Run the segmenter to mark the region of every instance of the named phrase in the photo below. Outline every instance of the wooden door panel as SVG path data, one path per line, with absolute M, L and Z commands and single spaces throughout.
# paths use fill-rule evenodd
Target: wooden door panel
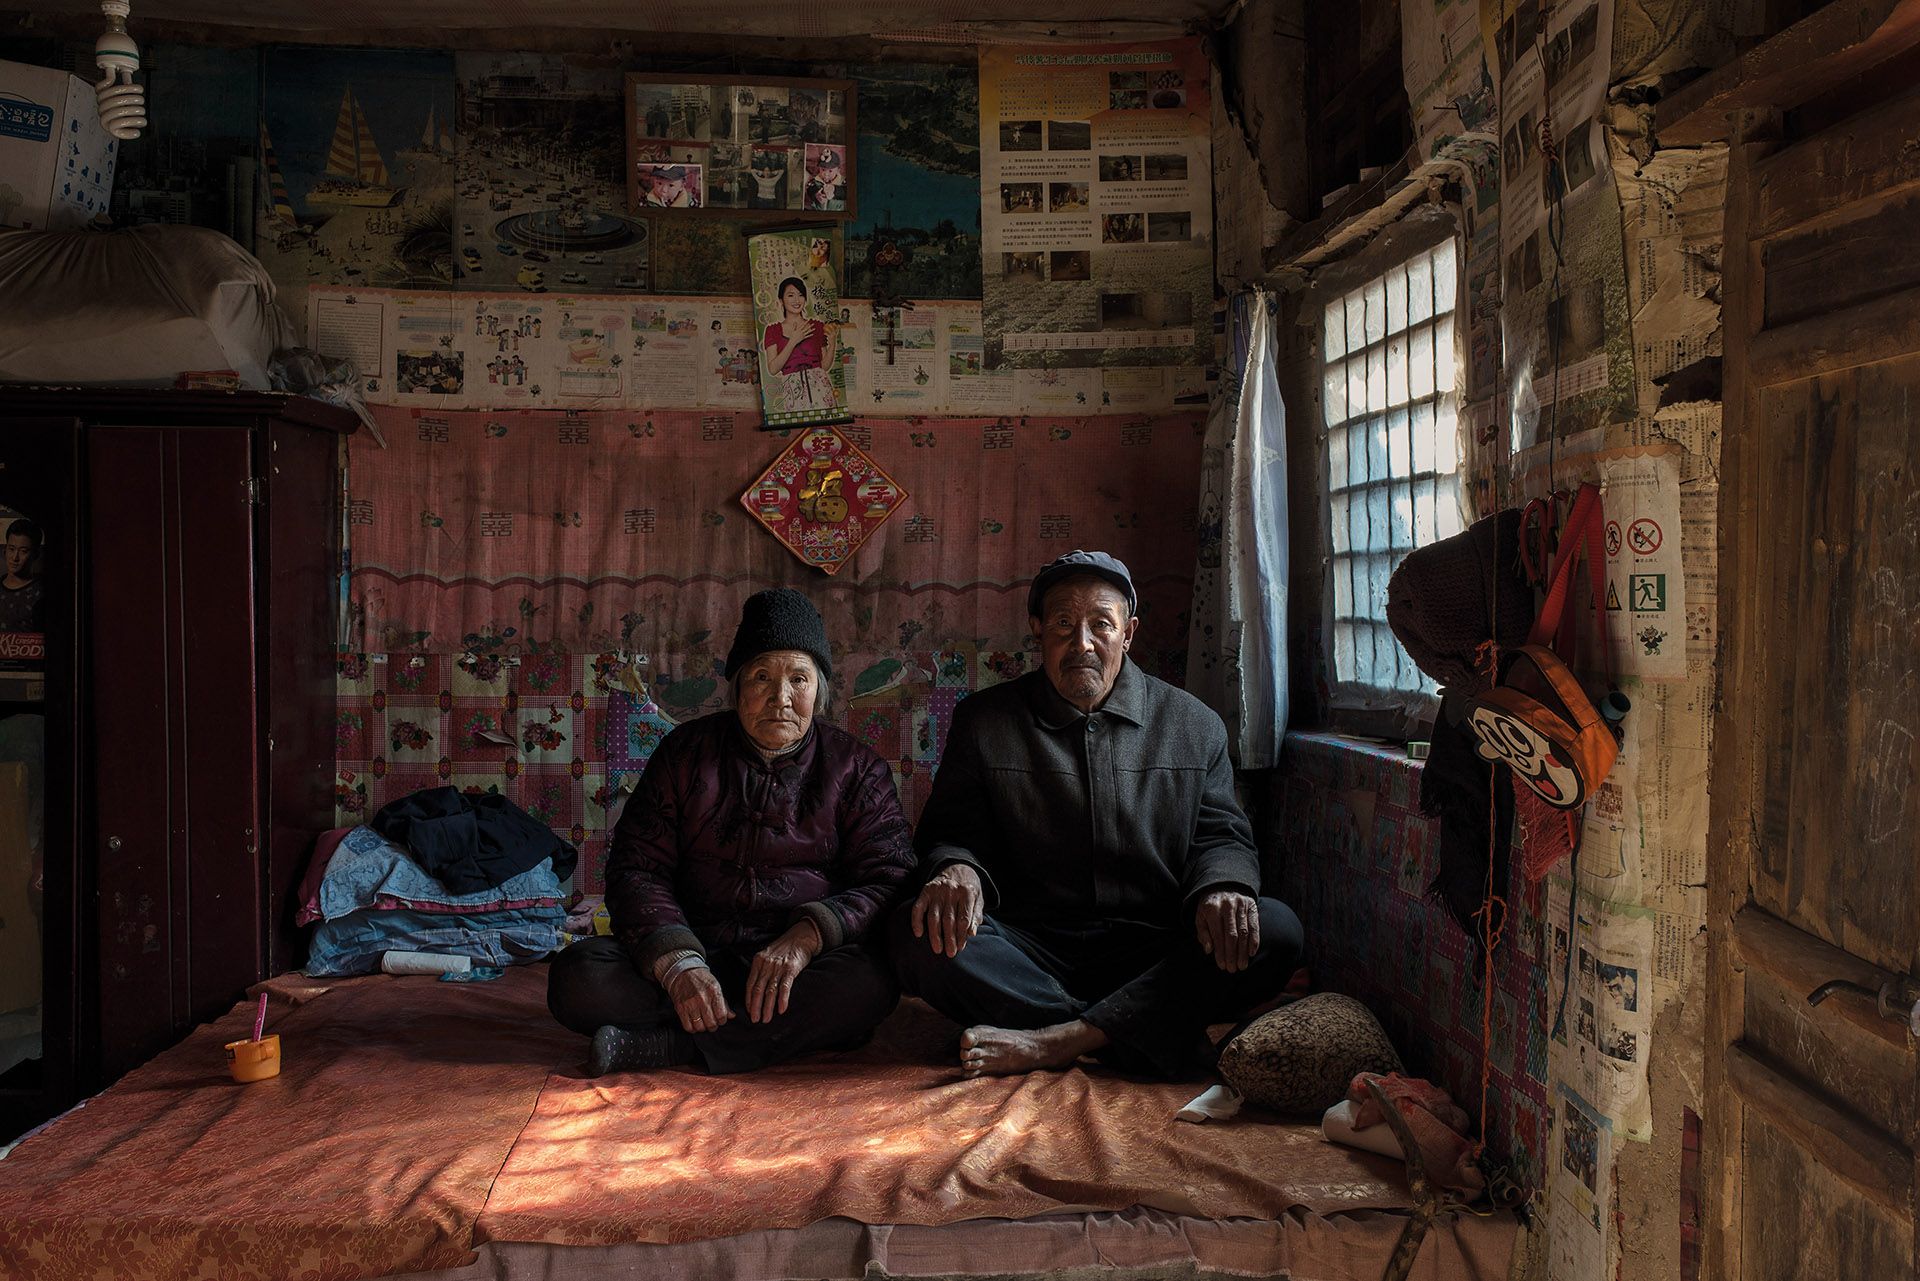
M 1920 256 L 1911 252 L 1913 227 L 1919 219 L 1920 192 L 1902 198 L 1869 202 L 1811 227 L 1797 228 L 1767 244 L 1762 265 L 1765 273 L 1764 322 L 1770 328 L 1827 313 L 1920 284 Z
M 1785 1136 L 1750 1109 L 1746 1126 L 1743 1250 L 1750 1277 L 1774 1281 L 1892 1281 L 1911 1275 L 1911 1229 L 1899 1217 L 1872 1203 L 1829 1171 L 1801 1143 Z
M 1920 555 L 1920 493 L 1914 486 L 1920 439 L 1905 406 L 1920 390 L 1920 356 L 1761 391 L 1761 413 L 1772 438 L 1797 436 L 1802 470 L 1795 511 L 1780 511 L 1776 536 L 1801 558 L 1792 619 L 1791 776 L 1785 832 L 1770 822 L 1755 871 L 1754 897 L 1770 912 L 1891 972 L 1906 971 L 1915 952 L 1913 834 L 1920 831 L 1911 779 L 1920 766 L 1914 730 L 1920 727 L 1920 662 L 1916 662 Z
M 335 458 L 338 437 L 276 422 L 267 429 L 266 561 L 274 567 L 271 579 L 259 586 L 272 643 L 263 646 L 262 690 L 271 748 L 265 820 L 266 904 L 270 969 L 277 972 L 299 964 L 304 943 L 294 922 L 298 884 L 317 832 L 334 825 L 334 740 L 331 714 L 314 716 L 315 706 L 332 708 L 336 664 L 332 649 L 338 593 L 340 517 Z
M 1766 1054 L 1774 1066 L 1815 1094 L 1844 1101 L 1861 1120 L 1893 1137 L 1911 1133 L 1915 1118 L 1914 1094 L 1905 1081 L 1911 1067 L 1906 1047 L 1894 1045 L 1844 1019 L 1831 1017 L 1840 1007 L 1817 1014 L 1806 1005 L 1807 988 L 1783 985 L 1770 977 L 1749 975 L 1744 1001 L 1745 1044 L 1750 1050 Z M 1836 994 L 1828 1002 L 1856 999 Z
M 1776 151 L 1756 167 L 1752 234 L 1763 238 L 1812 224 L 1828 215 L 1920 190 L 1920 151 L 1910 144 L 1920 133 L 1920 98 L 1905 96 L 1872 108 L 1838 125 Z
M 183 1011 L 190 1022 L 206 1021 L 226 1011 L 262 972 L 261 890 L 254 668 L 253 513 L 248 484 L 253 473 L 250 432 L 242 427 L 168 431 L 174 467 L 170 477 L 178 508 L 176 569 L 182 642 L 180 672 L 184 756 L 180 762 L 186 818 L 186 894 L 193 936 Z
M 93 768 L 82 804 L 92 806 L 98 947 L 98 1014 L 103 1076 L 109 1081 L 168 1044 L 174 1020 L 175 961 L 185 962 L 184 921 L 176 910 L 176 891 L 187 871 L 177 860 L 170 745 L 178 729 L 168 693 L 178 638 L 159 621 L 168 618 L 170 544 L 163 484 L 164 458 L 161 434 L 130 429 L 97 429 L 88 433 L 90 618 L 90 739 L 94 745 Z
M 1744 702 L 1738 733 L 1750 746 L 1758 773 L 1741 781 L 1749 789 L 1745 805 L 1757 827 L 1753 847 L 1755 880 L 1784 886 L 1787 880 L 1795 766 L 1801 755 L 1793 716 L 1796 648 L 1803 565 L 1798 549 L 1803 518 L 1790 499 L 1806 467 L 1805 452 L 1810 435 L 1805 406 L 1786 405 L 1764 419 L 1741 449 L 1753 453 L 1755 493 L 1772 496 L 1764 515 L 1756 509 L 1741 517 L 1722 513 L 1723 526 L 1733 522 L 1754 546 L 1739 558 L 1755 589 L 1741 593 L 1739 608 L 1751 611 L 1751 621 L 1740 637 L 1747 650 L 1743 663 L 1753 695 Z M 1756 895 L 1775 915 L 1786 916 L 1784 891 L 1774 896 Z M 1716 732 L 1716 750 L 1726 750 L 1729 734 Z
M 1724 325 L 1728 393 L 1721 482 L 1721 646 L 1709 852 L 1709 1033 L 1706 1074 L 1709 1266 L 1724 1281 L 1915 1278 L 1915 1148 L 1920 1145 L 1920 1059 L 1904 1025 L 1920 966 L 1920 795 L 1920 368 L 1920 150 L 1920 92 L 1913 77 L 1861 73 L 1920 50 L 1920 0 L 1840 0 L 1684 93 L 1732 105 L 1719 127 L 1731 142 Z M 1832 979 L 1845 984 L 1812 1007 L 1807 996 Z M 1700 121 L 1673 113 L 1677 136 Z

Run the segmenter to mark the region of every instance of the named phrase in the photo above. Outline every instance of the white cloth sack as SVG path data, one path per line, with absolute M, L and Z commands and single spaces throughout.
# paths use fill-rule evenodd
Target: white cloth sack
M 290 327 L 274 301 L 275 288 L 264 267 L 229 237 L 204 228 L 154 225 L 113 232 L 0 230 L 0 298 L 6 301 L 0 325 L 0 381 L 72 385 L 170 387 L 179 372 L 233 369 L 248 389 L 268 389 L 267 361 L 274 350 L 291 342 Z
M 1359 1105 L 1350 1100 L 1344 1100 L 1329 1108 L 1324 1114 L 1322 1123 L 1323 1137 L 1326 1141 L 1346 1145 L 1393 1158 L 1404 1158 L 1404 1151 L 1389 1125 L 1382 1121 L 1361 1131 L 1353 1128 Z

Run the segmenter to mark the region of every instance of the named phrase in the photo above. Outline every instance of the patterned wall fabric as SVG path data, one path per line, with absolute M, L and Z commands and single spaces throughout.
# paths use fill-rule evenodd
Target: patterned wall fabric
M 1419 812 L 1420 767 L 1397 749 L 1376 748 L 1336 736 L 1289 733 L 1280 768 L 1269 777 L 1261 844 L 1277 867 L 1281 895 L 1303 919 L 1314 989 L 1344 992 L 1364 1002 L 1379 1018 L 1411 1071 L 1438 1082 L 1472 1115 L 1480 1114 L 1482 995 L 1469 938 L 1425 891 L 1438 872 L 1438 828 Z M 1515 921 L 1495 958 L 1491 1080 L 1485 1134 L 1492 1155 L 1512 1160 L 1518 1180 L 1529 1189 L 1540 1186 L 1548 1113 L 1546 1087 L 1548 1035 L 1544 968 L 1537 963 L 1543 892 L 1525 886 L 1517 873 L 1505 892 Z
M 1178 682 L 1184 671 L 1203 421 L 1200 417 L 877 421 L 846 429 L 912 496 L 833 579 L 802 565 L 745 512 L 738 496 L 789 440 L 730 413 L 447 413 L 378 409 L 386 449 L 362 432 L 349 442 L 350 640 L 339 662 L 336 795 L 340 822 L 356 822 L 389 800 L 426 785 L 500 791 L 582 846 L 577 888 L 597 893 L 604 864 L 607 808 L 622 778 L 637 772 L 670 725 L 725 705 L 720 668 L 746 595 L 769 585 L 800 587 L 821 607 L 834 650 L 835 678 L 827 719 L 854 732 L 893 764 L 910 817 L 923 805 L 954 705 L 968 693 L 1030 669 L 1024 590 L 1039 565 L 1074 546 L 1105 548 L 1128 562 L 1140 587 L 1142 626 L 1132 654 L 1148 672 Z

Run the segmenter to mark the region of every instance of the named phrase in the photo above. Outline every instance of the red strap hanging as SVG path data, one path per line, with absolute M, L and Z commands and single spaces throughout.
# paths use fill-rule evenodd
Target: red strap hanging
M 1610 657 L 1605 635 L 1605 590 L 1604 517 L 1602 496 L 1596 484 L 1583 482 L 1577 494 L 1567 524 L 1561 536 L 1549 586 L 1527 643 L 1538 645 L 1549 644 L 1571 670 L 1576 668 L 1578 638 L 1574 613 L 1568 607 L 1577 565 L 1584 550 L 1592 592 L 1595 622 L 1600 630 L 1600 662 L 1603 673 L 1610 673 Z

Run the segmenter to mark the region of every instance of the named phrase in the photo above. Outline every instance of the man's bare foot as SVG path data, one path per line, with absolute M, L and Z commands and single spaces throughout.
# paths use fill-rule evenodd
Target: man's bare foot
M 961 1037 L 960 1064 L 964 1076 L 1007 1075 L 1068 1067 L 1082 1056 L 1109 1044 L 1107 1034 L 1082 1020 L 1078 1020 L 1035 1030 L 1020 1030 L 978 1026 L 967 1029 Z

